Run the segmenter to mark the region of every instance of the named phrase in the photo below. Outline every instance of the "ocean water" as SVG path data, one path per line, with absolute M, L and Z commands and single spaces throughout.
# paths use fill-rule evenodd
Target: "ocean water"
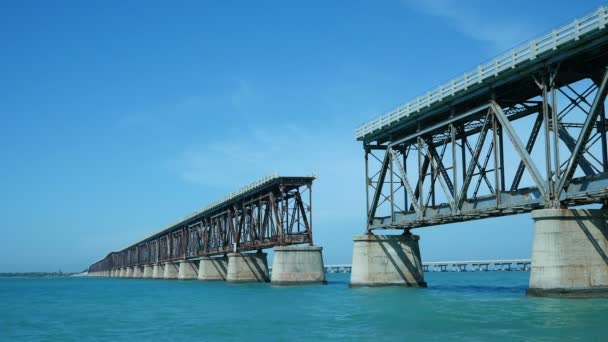
M 136 341 L 243 340 L 250 341 L 339 340 L 383 341 L 406 340 L 462 340 L 466 341 L 563 340 L 608 341 L 608 299 L 567 300 L 563 299 L 529 298 L 525 296 L 529 272 L 499 272 L 471 273 L 425 273 L 429 288 L 417 289 L 389 287 L 352 289 L 348 287 L 349 274 L 328 274 L 329 285 L 278 287 L 267 284 L 229 284 L 217 282 L 89 278 L 46 278 L 42 279 L 14 278 L 0 279 L 0 341 Z

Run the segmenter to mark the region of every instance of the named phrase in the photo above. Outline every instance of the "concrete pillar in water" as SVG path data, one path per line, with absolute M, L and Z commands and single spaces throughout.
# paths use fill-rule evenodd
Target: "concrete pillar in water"
M 226 279 L 227 282 L 266 282 L 270 281 L 267 263 L 267 254 L 259 252 L 257 253 L 228 253 L 228 265 Z
M 164 264 L 159 264 L 161 263 L 153 265 L 153 269 L 152 278 L 161 279 L 164 277 Z
M 143 271 L 142 278 L 152 278 L 153 276 L 153 265 L 148 264 L 143 267 Z
M 354 243 L 350 286 L 380 286 L 393 285 L 415 287 L 426 287 L 420 255 L 419 244 L 419 236 L 408 234 L 404 235 L 361 235 L 353 237 Z
M 532 264 L 529 287 L 527 294 L 533 296 L 564 297 L 580 298 L 591 297 L 608 297 L 608 210 L 602 209 L 544 209 L 532 211 L 532 216 L 534 223 L 534 235 L 532 253 Z
M 126 268 L 125 277 L 128 278 L 132 278 L 133 276 L 133 267 L 128 267 Z
M 195 261 L 181 260 L 179 263 L 178 275 L 177 278 L 181 280 L 186 280 L 197 279 L 198 277 L 198 266 Z
M 124 267 L 120 268 L 119 276 L 120 278 L 124 278 L 126 275 L 126 269 L 127 268 Z
M 199 261 L 198 280 L 203 280 L 207 281 L 212 280 L 225 280 L 226 278 L 228 263 L 228 257 L 202 257 Z
M 278 285 L 313 284 L 325 284 L 326 282 L 322 254 L 322 247 L 312 246 L 282 246 L 274 248 L 273 269 L 272 267 L 271 283 Z
M 175 262 L 168 262 L 164 263 L 164 271 L 163 278 L 166 279 L 176 279 L 178 278 L 179 268 L 179 264 Z
M 143 275 L 143 266 L 133 266 L 133 273 L 132 277 L 135 278 L 141 278 Z

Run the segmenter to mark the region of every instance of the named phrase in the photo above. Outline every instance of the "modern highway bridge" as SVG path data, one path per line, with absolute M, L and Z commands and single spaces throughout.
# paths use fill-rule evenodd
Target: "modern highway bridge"
M 481 260 L 459 261 L 450 261 L 422 262 L 423 272 L 472 272 L 495 271 L 529 271 L 531 266 L 531 259 L 503 259 L 501 260 Z M 351 273 L 352 268 L 352 264 L 326 264 L 324 267 L 326 272 L 331 273 Z
M 312 190 L 313 176 L 299 177 L 283 177 L 275 175 L 260 180 L 198 211 L 122 250 L 109 253 L 106 257 L 90 266 L 89 271 L 91 275 L 118 277 L 168 278 L 239 281 L 269 281 L 266 254 L 261 251 L 268 248 L 275 248 L 275 264 L 280 264 L 279 271 L 272 275 L 274 283 L 304 282 L 324 282 L 321 248 L 313 246 L 312 203 Z M 307 274 L 297 274 L 296 266 L 306 270 Z M 308 247 L 287 247 L 307 243 Z M 300 262 L 303 257 L 308 261 Z
M 395 282 L 424 287 L 417 238 L 410 233 L 412 229 L 451 223 L 532 212 L 536 222 L 532 262 L 531 292 L 608 290 L 608 251 L 605 211 L 567 209 L 578 205 L 601 204 L 606 208 L 608 196 L 608 152 L 605 102 L 608 89 L 608 9 L 602 7 L 593 13 L 515 48 L 435 88 L 397 108 L 362 125 L 356 131 L 356 139 L 362 142 L 365 160 L 367 213 L 366 235 L 355 237 L 352 285 L 370 285 Z M 391 257 L 381 262 L 395 265 L 394 279 L 383 267 L 380 272 L 385 277 L 375 273 L 372 258 L 388 253 Z M 403 229 L 404 237 L 373 235 L 385 229 Z M 394 247 L 404 255 L 394 255 L 386 251 L 388 244 L 400 243 Z M 383 238 L 376 256 L 369 247 L 378 243 L 376 236 Z M 404 264 L 394 260 L 409 259 L 405 256 L 413 256 Z

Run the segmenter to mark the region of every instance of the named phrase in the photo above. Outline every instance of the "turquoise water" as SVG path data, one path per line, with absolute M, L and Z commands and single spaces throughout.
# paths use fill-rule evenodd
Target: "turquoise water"
M 526 298 L 525 293 L 529 274 L 525 272 L 489 272 L 485 273 L 426 273 L 429 289 L 392 288 L 348 288 L 348 274 L 328 274 L 329 285 L 323 286 L 275 287 L 268 284 L 229 284 L 214 282 L 87 278 L 0 279 L 0 340 L 39 341 L 73 341 L 94 340 L 129 341 L 152 340 L 271 340 L 287 341 L 296 340 L 467 340 L 474 341 L 525 340 L 567 340 L 608 341 L 608 299 L 571 300 Z

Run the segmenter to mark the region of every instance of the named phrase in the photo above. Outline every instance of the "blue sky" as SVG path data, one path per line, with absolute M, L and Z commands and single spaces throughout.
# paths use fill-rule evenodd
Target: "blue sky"
M 354 129 L 363 122 L 516 45 L 594 10 L 605 1 L 441 1 L 224 1 L 160 2 L 110 1 L 97 3 L 73 2 L 0 2 L 0 231 L 0 271 L 79 271 L 111 251 L 125 246 L 256 179 L 276 171 L 285 175 L 319 174 L 314 187 L 315 240 L 324 247 L 325 263 L 350 263 L 353 235 L 364 232 L 365 200 L 363 146 L 354 140 Z M 530 257 L 532 222 L 528 215 L 419 229 L 423 260 Z

